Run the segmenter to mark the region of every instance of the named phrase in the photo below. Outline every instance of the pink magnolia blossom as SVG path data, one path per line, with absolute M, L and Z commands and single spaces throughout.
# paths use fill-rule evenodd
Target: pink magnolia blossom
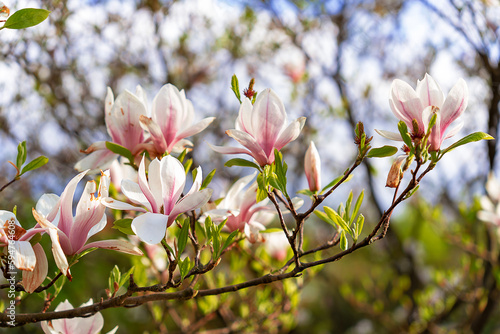
M 287 115 L 283 103 L 275 93 L 271 89 L 267 89 L 258 95 L 254 106 L 247 97 L 242 102 L 236 122 L 235 129 L 227 130 L 226 134 L 233 138 L 246 148 L 211 146 L 216 152 L 227 154 L 247 154 L 253 157 L 260 166 L 271 164 L 274 162 L 274 149 L 279 150 L 298 137 L 305 123 L 305 117 L 300 117 L 287 126 Z
M 276 208 L 266 199 L 258 203 L 256 202 L 257 183 L 253 180 L 257 173 L 253 173 L 238 180 L 231 186 L 223 200 L 215 208 L 204 213 L 212 218 L 215 223 L 219 223 L 227 219 L 226 223 L 224 228 L 230 232 L 238 230 L 245 233 L 249 241 L 252 243 L 263 240 L 259 232 L 266 229 L 265 225 L 269 224 L 276 216 Z M 294 198 L 292 202 L 297 209 L 304 203 L 300 198 Z M 282 212 L 286 214 L 286 209 L 281 207 Z
M 206 215 L 210 216 L 214 222 L 219 223 L 226 219 L 225 228 L 230 232 L 238 230 L 243 232 L 247 224 L 260 227 L 266 225 L 269 221 L 273 219 L 274 215 L 268 216 L 264 216 L 257 214 L 263 210 L 268 211 L 275 211 L 274 207 L 268 204 L 269 200 L 267 199 L 257 203 L 256 198 L 257 186 L 257 182 L 252 182 L 257 173 L 253 173 L 238 180 L 231 186 L 223 200 L 219 203 L 215 209 L 206 212 Z
M 191 101 L 186 98 L 184 90 L 179 91 L 175 86 L 168 84 L 162 87 L 154 99 L 152 109 L 152 118 L 142 115 L 140 117 L 141 126 L 148 131 L 151 137 L 152 145 L 148 145 L 147 149 L 151 156 L 161 157 L 164 153 L 181 152 L 194 144 L 184 138 L 194 135 L 204 130 L 216 117 L 210 117 L 206 118 L 197 123 L 192 124 L 194 116 L 194 110 Z
M 31 293 L 40 286 L 47 276 L 48 268 L 48 264 L 46 256 L 42 246 L 38 243 L 32 246 L 29 240 L 36 234 L 45 232 L 44 228 L 34 228 L 27 230 L 22 228 L 14 214 L 8 211 L 0 210 L 0 247 L 8 247 L 8 251 L 13 257 L 13 264 L 19 269 L 23 271 L 23 278 L 22 282 L 26 292 Z
M 426 74 L 423 80 L 417 82 L 416 91 L 404 81 L 397 79 L 393 81 L 391 88 L 391 94 L 389 100 L 392 111 L 397 118 L 405 122 L 411 132 L 415 132 L 413 130 L 412 120 L 416 120 L 418 124 L 418 133 L 412 133 L 416 137 L 421 137 L 427 132 L 430 119 L 435 113 L 437 116 L 436 124 L 432 130 L 429 140 L 430 150 L 437 151 L 444 140 L 453 136 L 461 129 L 464 121 L 460 120 L 446 132 L 451 123 L 458 119 L 466 108 L 468 101 L 468 91 L 467 86 L 464 80 L 460 79 L 449 92 L 446 98 L 438 85 L 430 75 Z M 400 134 L 390 132 L 381 130 L 375 130 L 381 135 L 392 140 L 402 140 Z
M 140 115 L 147 114 L 147 100 L 144 92 L 141 86 L 137 86 L 135 95 L 127 90 L 119 94 L 115 102 L 112 90 L 108 87 L 105 102 L 105 119 L 107 131 L 111 138 L 111 141 L 128 149 L 134 156 L 144 150 L 144 132 L 140 125 L 139 120 Z M 100 169 L 108 168 L 111 164 L 118 156 L 106 148 L 106 141 L 101 141 L 93 143 L 84 153 L 90 154 L 77 162 L 74 169 L 81 171 L 89 169 L 96 172 Z
M 148 170 L 148 179 L 146 176 L 145 159 L 143 158 L 139 166 L 138 175 L 138 184 L 127 179 L 122 181 L 121 188 L 123 193 L 132 202 L 142 206 L 138 207 L 108 197 L 103 199 L 102 203 L 113 209 L 145 212 L 133 219 L 131 228 L 142 241 L 151 244 L 157 244 L 165 237 L 167 227 L 171 225 L 180 214 L 200 208 L 210 199 L 213 190 L 207 188 L 200 190 L 202 179 L 201 167 L 198 167 L 198 173 L 189 192 L 181 198 L 181 194 L 185 186 L 186 176 L 183 165 L 175 158 L 169 155 L 160 160 L 154 159 L 150 164 Z
M 96 334 L 100 332 L 104 324 L 103 316 L 99 312 L 94 315 L 82 318 L 82 317 L 69 318 L 65 319 L 57 319 L 50 322 L 45 321 L 41 322 L 42 331 L 46 334 L 78 334 L 82 333 L 91 334 Z M 56 307 L 55 312 L 74 309 L 72 305 L 67 299 Z M 80 307 L 88 306 L 93 304 L 93 300 L 91 298 L 89 301 L 81 305 Z M 119 326 L 117 326 L 112 330 L 106 334 L 115 334 Z
M 310 145 L 306 152 L 304 160 L 304 168 L 310 191 L 315 192 L 319 191 L 321 188 L 321 162 L 319 154 L 315 146 L 314 142 L 311 141 Z
M 115 250 L 134 255 L 142 255 L 141 250 L 124 240 L 103 240 L 87 243 L 89 238 L 105 228 L 107 220 L 105 212 L 106 207 L 101 202 L 101 197 L 108 197 L 108 189 L 110 180 L 109 171 L 101 172 L 101 178 L 98 191 L 96 196 L 96 183 L 92 181 L 87 182 L 76 209 L 76 215 L 73 217 L 73 197 L 78 183 L 88 171 L 84 171 L 72 179 L 65 188 L 60 198 L 54 194 L 46 194 L 42 196 L 33 210 L 33 214 L 39 225 L 47 231 L 52 241 L 52 251 L 57 265 L 63 274 L 67 275 L 69 266 L 66 256 L 76 255 L 92 247 Z

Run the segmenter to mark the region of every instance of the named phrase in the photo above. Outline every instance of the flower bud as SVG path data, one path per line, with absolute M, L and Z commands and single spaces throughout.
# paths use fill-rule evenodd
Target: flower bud
M 321 187 L 321 163 L 319 154 L 315 146 L 314 142 L 311 141 L 310 145 L 306 152 L 305 156 L 304 165 L 305 172 L 308 182 L 310 191 L 315 192 L 319 191 Z
M 401 167 L 407 157 L 406 155 L 399 155 L 393 163 L 389 172 L 386 183 L 386 187 L 394 188 L 398 187 L 398 186 L 403 175 L 403 172 L 401 171 Z

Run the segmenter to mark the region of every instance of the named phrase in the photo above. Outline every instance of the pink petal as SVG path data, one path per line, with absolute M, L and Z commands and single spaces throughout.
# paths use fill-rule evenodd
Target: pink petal
M 282 102 L 276 94 L 270 89 L 266 89 L 265 91 L 258 95 L 253 107 L 252 116 L 252 125 L 253 131 L 251 134 L 262 149 L 267 157 L 269 157 L 275 146 L 276 141 L 280 133 L 287 122 L 287 118 L 284 106 Z
M 207 188 L 185 196 L 175 205 L 168 218 L 168 225 L 169 227 L 176 218 L 179 214 L 190 211 L 195 210 L 207 203 L 211 196 L 214 190 Z
M 444 99 L 444 95 L 436 81 L 432 77 L 426 73 L 424 79 L 421 81 L 417 81 L 416 93 L 420 98 L 423 104 L 423 107 L 434 106 L 441 107 L 443 103 Z
M 208 143 L 211 149 L 218 153 L 225 154 L 247 154 L 251 156 L 252 156 L 252 153 L 246 149 L 234 147 L 218 146 L 212 145 Z
M 287 144 L 292 141 L 296 139 L 300 133 L 305 123 L 306 119 L 306 117 L 300 117 L 291 123 L 280 135 L 275 144 L 275 148 L 279 150 L 285 146 Z
M 145 213 L 135 218 L 132 222 L 131 228 L 142 241 L 151 244 L 156 244 L 160 243 L 165 236 L 169 216 L 166 215 L 153 213 Z
M 146 198 L 147 200 L 151 205 L 152 212 L 158 213 L 159 212 L 161 203 L 157 203 L 155 200 L 154 196 L 149 187 L 149 186 L 148 181 L 146 177 L 145 166 L 145 157 L 144 155 L 139 166 L 138 173 L 138 184 L 140 188 L 140 189 Z M 149 182 L 159 182 L 156 180 L 150 180 Z M 125 185 L 123 181 L 122 183 L 122 187 Z
M 246 132 L 251 134 L 254 133 L 252 125 L 252 120 L 253 106 L 251 102 L 248 98 L 244 98 L 239 110 L 239 114 L 237 118 L 235 126 L 236 126 L 236 129 L 241 131 Z
M 421 100 L 412 87 L 402 80 L 397 79 L 393 81 L 391 88 L 391 95 L 390 102 L 391 108 L 396 117 L 408 124 L 406 125 L 411 125 L 414 118 L 419 122 L 419 126 L 423 127 L 421 119 L 421 113 L 423 109 L 423 105 Z
M 242 193 L 243 189 L 250 184 L 257 174 L 257 172 L 252 173 L 252 174 L 239 179 L 229 189 L 227 194 L 223 200 L 218 206 L 218 207 L 230 210 L 234 210 L 239 209 L 240 204 L 240 200 Z
M 259 165 L 263 166 L 269 163 L 268 157 L 261 146 L 257 142 L 250 134 L 234 129 L 230 130 L 227 130 L 226 133 L 237 141 L 251 152 L 250 155 L 257 161 Z M 269 153 L 273 153 L 272 149 Z
M 105 100 L 105 121 L 108 134 L 112 137 L 112 134 L 108 124 L 112 124 L 112 122 L 113 122 L 111 117 L 112 113 L 112 107 L 114 103 L 114 96 L 112 91 L 110 87 L 107 87 L 107 94 Z
M 47 276 L 48 270 L 48 264 L 46 256 L 44 251 L 41 245 L 37 243 L 33 247 L 34 252 L 36 257 L 36 265 L 33 271 L 30 272 L 28 271 L 23 272 L 22 283 L 27 293 L 31 293 L 39 287 L 43 282 Z
M 160 165 L 161 163 L 160 171 L 161 177 L 160 181 L 162 186 L 164 206 L 164 214 L 169 215 L 180 196 L 184 188 L 186 177 L 184 168 L 180 161 L 169 155 L 161 160 Z M 154 181 L 158 183 L 158 180 Z
M 95 247 L 104 249 L 108 249 L 117 251 L 128 254 L 135 255 L 139 255 L 139 256 L 143 255 L 142 251 L 137 247 L 125 240 L 105 240 L 97 241 L 89 243 L 82 248 L 79 252 L 80 253 L 87 249 Z
M 444 130 L 441 124 L 442 120 L 441 112 L 440 112 L 439 108 L 433 106 L 429 106 L 424 109 L 422 118 L 425 125 L 425 132 L 428 132 L 429 123 L 434 113 L 437 115 L 436 122 L 435 126 L 431 129 L 431 133 L 429 137 L 428 143 L 430 146 L 430 151 L 438 151 L 443 140 L 443 132 Z
M 110 197 L 106 197 L 101 199 L 101 202 L 103 205 L 112 209 L 121 210 L 127 210 L 143 212 L 147 212 L 147 210 L 141 207 L 137 207 L 127 203 L 116 200 Z
M 177 134 L 176 139 L 176 141 L 199 133 L 209 126 L 215 119 L 215 117 L 208 117 L 193 125 L 188 127 Z
M 314 192 L 321 189 L 321 162 L 319 154 L 315 146 L 314 142 L 311 141 L 310 145 L 306 152 L 304 160 L 304 169 L 309 186 L 309 189 Z
M 456 119 L 461 116 L 463 112 L 466 108 L 468 103 L 468 89 L 466 84 L 463 79 L 459 79 L 458 81 L 451 90 L 448 94 L 444 103 L 441 109 L 441 113 L 442 119 L 441 128 L 443 133 L 449 125 Z
M 152 119 L 157 123 L 161 130 L 168 147 L 175 138 L 180 128 L 181 128 L 184 116 L 184 110 L 185 102 L 183 101 L 183 97 L 176 87 L 170 84 L 168 84 L 163 86 L 153 100 L 152 115 Z
M 76 189 L 78 183 L 85 175 L 87 171 L 84 171 L 76 176 L 69 182 L 61 195 L 60 208 L 60 219 L 58 224 L 58 228 L 67 235 L 69 235 L 72 227 L 73 221 L 72 205 L 74 193 Z
M 113 105 L 110 118 L 110 123 L 107 124 L 114 142 L 123 146 L 132 151 L 133 151 L 136 146 L 143 141 L 144 136 L 143 131 L 139 124 L 139 116 L 147 113 L 146 109 L 142 101 L 128 90 L 119 95 Z
M 140 117 L 140 122 L 141 126 L 147 130 L 150 134 L 152 140 L 156 150 L 160 155 L 168 151 L 168 146 L 163 134 L 163 133 L 157 123 L 150 118 L 142 115 Z

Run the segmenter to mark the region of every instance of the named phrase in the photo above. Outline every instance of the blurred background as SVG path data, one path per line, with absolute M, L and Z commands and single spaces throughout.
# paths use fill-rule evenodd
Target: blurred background
M 18 205 L 18 219 L 26 229 L 35 225 L 30 209 L 45 192 L 60 194 L 66 183 L 75 175 L 74 164 L 85 155 L 79 152 L 97 140 L 108 140 L 104 119 L 104 101 L 107 85 L 116 94 L 142 85 L 150 102 L 163 84 L 171 83 L 184 90 L 195 107 L 196 120 L 215 115 L 218 119 L 202 133 L 190 139 L 194 142 L 193 161 L 207 171 L 218 169 L 212 185 L 218 199 L 236 178 L 251 173 L 247 169 L 222 167 L 229 158 L 211 151 L 207 144 L 226 145 L 232 142 L 223 132 L 233 127 L 240 106 L 230 89 L 231 75 L 237 74 L 242 89 L 255 77 L 257 92 L 269 87 L 276 91 L 284 103 L 290 120 L 304 115 L 308 119 L 300 137 L 285 148 L 284 155 L 289 167 L 289 189 L 295 191 L 308 187 L 303 171 L 303 156 L 312 139 L 321 155 L 324 185 L 347 169 L 356 157 L 352 126 L 362 120 L 369 136 L 374 135 L 373 146 L 392 144 L 374 133 L 374 129 L 397 131 L 397 121 L 388 104 L 391 81 L 398 77 L 413 86 L 429 72 L 446 94 L 460 77 L 466 80 L 469 90 L 469 104 L 463 116 L 466 124 L 458 135 L 444 142 L 445 147 L 471 132 L 482 131 L 498 137 L 500 93 L 500 5 L 498 0 L 427 0 L 240 1 L 192 0 L 180 1 L 95 1 L 58 0 L 54 1 L 3 1 L 12 11 L 28 7 L 50 9 L 49 19 L 36 27 L 18 31 L 4 29 L 0 34 L 0 186 L 8 182 L 16 173 L 7 160 L 15 161 L 18 142 L 26 140 L 30 159 L 42 154 L 50 158 L 49 164 L 0 193 L 0 209 L 9 210 Z M 476 216 L 489 172 L 499 176 L 498 140 L 471 144 L 448 154 L 423 182 L 416 196 L 396 209 L 387 238 L 334 264 L 305 273 L 301 279 L 218 298 L 182 303 L 159 303 L 134 310 L 104 310 L 105 332 L 119 324 L 118 333 L 196 332 L 217 333 L 247 332 L 306 333 L 500 333 L 500 277 L 497 226 L 480 221 Z M 366 230 L 375 225 L 382 212 L 390 205 L 393 190 L 383 187 L 392 159 L 371 160 L 359 168 L 353 179 L 325 203 L 334 207 L 345 201 L 351 188 L 356 196 L 365 188 L 364 212 Z M 52 304 L 68 298 L 74 306 L 103 295 L 110 269 L 116 264 L 125 272 L 132 266 L 128 257 L 101 250 L 90 254 L 73 268 L 74 279 Z M 334 230 L 323 222 L 311 219 L 305 229 L 312 246 Z M 213 275 L 213 284 L 238 280 L 230 271 L 238 269 L 238 257 Z M 41 310 L 42 299 L 31 295 L 33 302 L 24 311 Z M 260 248 L 253 246 L 244 252 L 267 258 Z M 36 324 L 17 329 L 19 333 L 39 330 Z M 148 264 L 133 259 L 136 270 Z M 104 238 L 120 233 L 110 229 Z M 257 266 L 254 274 L 268 270 Z

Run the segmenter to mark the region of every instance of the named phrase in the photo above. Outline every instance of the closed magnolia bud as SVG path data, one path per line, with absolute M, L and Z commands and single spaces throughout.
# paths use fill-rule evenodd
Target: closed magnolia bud
M 319 154 L 315 146 L 314 142 L 311 141 L 310 145 L 306 152 L 305 157 L 304 164 L 304 168 L 310 191 L 315 192 L 319 191 L 321 187 L 321 163 Z
M 399 155 L 393 163 L 389 172 L 386 183 L 386 187 L 395 188 L 399 185 L 402 175 L 401 167 L 407 157 L 406 155 Z

